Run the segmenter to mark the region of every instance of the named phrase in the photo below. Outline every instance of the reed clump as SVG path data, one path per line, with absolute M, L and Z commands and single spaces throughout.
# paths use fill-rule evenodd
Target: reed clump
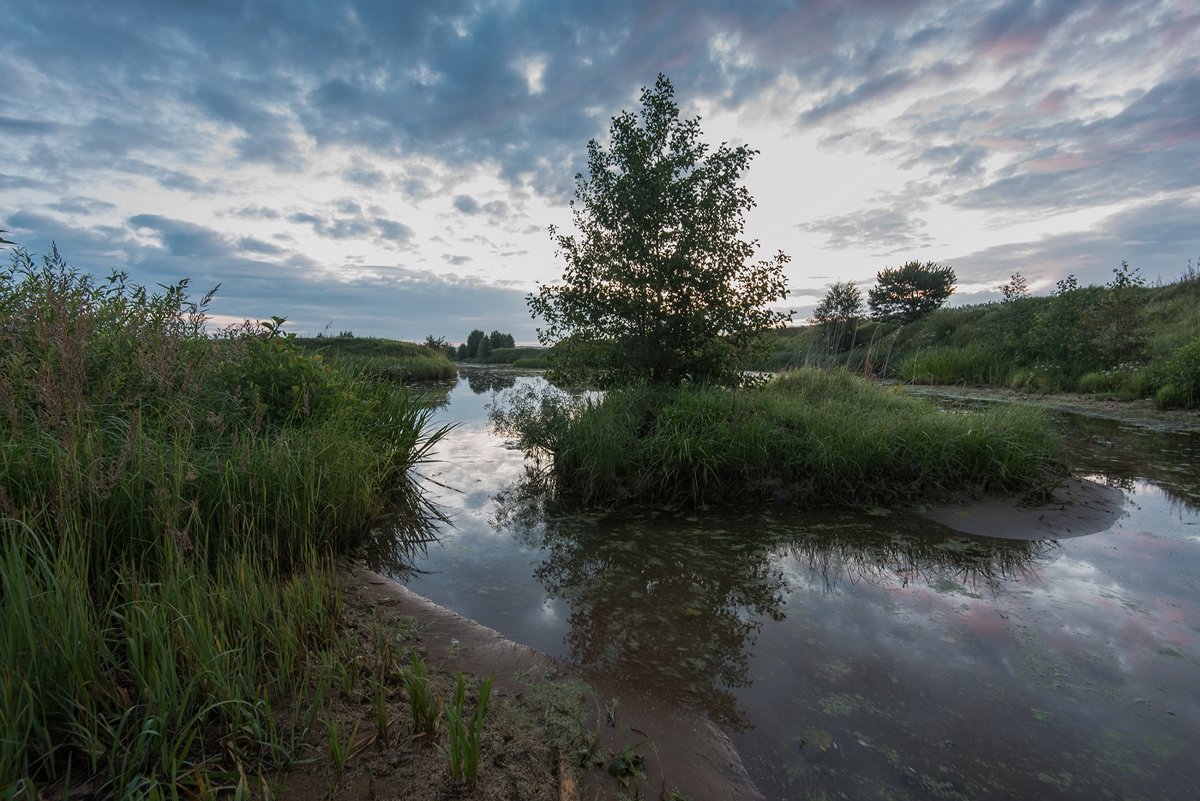
M 867 505 L 926 501 L 963 493 L 1014 492 L 1056 480 L 1061 474 L 1055 437 L 1043 419 L 1027 410 L 946 411 L 894 388 L 889 390 L 841 371 L 804 369 L 786 372 L 759 387 L 740 391 L 692 384 L 676 388 L 632 387 L 610 392 L 601 399 L 574 401 L 565 395 L 517 395 L 493 417 L 499 429 L 517 437 L 527 451 L 551 454 L 554 484 L 559 494 L 591 504 L 609 504 L 623 500 L 678 503 L 728 502 L 761 497 L 779 497 L 811 505 Z
M 44 787 L 85 787 L 98 797 L 202 797 L 245 788 L 249 777 L 288 763 L 318 715 L 329 669 L 344 648 L 337 626 L 340 596 L 332 569 L 333 554 L 355 543 L 443 432 L 429 430 L 429 412 L 399 387 L 360 380 L 300 351 L 281 329 L 282 319 L 207 333 L 209 295 L 190 301 L 186 280 L 155 294 L 115 273 L 103 281 L 75 271 L 55 251 L 39 260 L 18 249 L 0 271 L 0 668 L 0 786 L 32 798 Z

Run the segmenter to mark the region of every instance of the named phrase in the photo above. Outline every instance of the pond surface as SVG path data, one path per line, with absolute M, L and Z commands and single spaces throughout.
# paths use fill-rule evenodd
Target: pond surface
M 1077 472 L 1121 489 L 1124 514 L 1105 532 L 1059 541 L 1013 541 L 965 537 L 917 516 L 901 513 L 807 512 L 781 507 L 571 515 L 545 513 L 521 454 L 490 432 L 486 408 L 498 388 L 539 378 L 481 371 L 459 380 L 438 416 L 460 423 L 425 470 L 438 501 L 453 521 L 399 579 L 416 592 L 520 642 L 703 711 L 730 733 L 753 779 L 768 798 L 925 799 L 1179 799 L 1196 797 L 1200 767 L 1200 434 L 1151 432 L 1109 421 L 1063 415 L 1056 417 Z

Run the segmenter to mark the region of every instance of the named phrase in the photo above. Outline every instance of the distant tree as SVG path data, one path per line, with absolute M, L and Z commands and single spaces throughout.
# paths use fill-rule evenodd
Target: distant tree
M 485 358 L 490 355 L 492 349 L 491 340 L 486 337 L 480 340 L 476 356 L 479 358 Z
M 336 337 L 343 338 L 354 338 L 354 334 L 352 330 L 343 330 L 338 333 Z
M 456 351 L 457 360 L 464 361 L 468 358 L 469 350 L 467 343 L 461 343 L 458 347 Z
M 510 348 L 515 347 L 515 338 L 510 334 L 501 333 L 499 330 L 493 330 L 489 336 L 489 341 L 492 349 L 503 348 Z
M 1002 292 L 1003 302 L 1008 303 L 1027 296 L 1029 292 L 1027 282 L 1023 275 L 1019 272 L 1011 274 L 1010 279 L 1007 283 L 996 288 Z
M 877 284 L 868 292 L 868 304 L 873 315 L 879 319 L 893 322 L 908 323 L 921 318 L 942 306 L 955 290 L 956 278 L 953 268 L 930 261 L 923 264 L 914 259 L 897 268 L 886 268 L 877 274 Z
M 475 358 L 478 354 L 480 343 L 486 338 L 486 334 L 481 329 L 473 329 L 470 333 L 467 339 L 467 358 Z
M 821 327 L 823 335 L 829 347 L 840 350 L 846 346 L 846 339 L 850 340 L 849 347 L 853 347 L 853 340 L 859 319 L 863 316 L 865 309 L 861 291 L 852 281 L 835 282 L 815 309 L 811 318 L 812 323 Z
M 546 322 L 538 331 L 539 342 L 555 345 L 560 372 L 568 377 L 608 384 L 636 381 L 671 384 L 692 380 L 738 385 L 746 359 L 764 347 L 766 332 L 791 318 L 768 307 L 786 296 L 785 253 L 751 264 L 758 243 L 744 239 L 744 214 L 755 202 L 739 180 L 757 151 L 743 145 L 733 148 L 724 143 L 712 151 L 700 139 L 699 119 L 681 120 L 670 81 L 661 74 L 652 89 L 642 89 L 640 113 L 624 112 L 611 120 L 609 149 L 594 139 L 588 143 L 588 179 L 577 173 L 572 215 L 579 234 L 561 235 L 551 226 L 551 235 L 566 263 L 562 284 L 541 286 L 527 298 L 531 311 Z
M 435 337 L 431 334 L 426 336 L 424 343 L 424 346 L 435 352 L 445 353 L 449 344 L 444 337 Z

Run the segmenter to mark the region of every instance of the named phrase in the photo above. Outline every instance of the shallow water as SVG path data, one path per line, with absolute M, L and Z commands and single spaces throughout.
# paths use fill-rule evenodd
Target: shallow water
M 1195 755 L 1200 736 L 1200 435 L 1151 432 L 1107 421 L 1065 416 L 1057 418 L 1078 471 L 1121 488 L 1125 498 L 1122 518 L 1102 533 L 1054 542 L 991 540 L 961 536 L 914 515 L 795 511 L 786 507 L 571 515 L 546 513 L 521 456 L 488 430 L 486 406 L 504 385 L 541 379 L 477 372 L 456 385 L 439 417 L 460 423 L 426 471 L 438 501 L 454 520 L 399 578 L 415 591 L 520 642 L 706 712 L 732 735 L 754 780 L 769 798 L 1171 799 L 1192 797 L 1200 772 Z

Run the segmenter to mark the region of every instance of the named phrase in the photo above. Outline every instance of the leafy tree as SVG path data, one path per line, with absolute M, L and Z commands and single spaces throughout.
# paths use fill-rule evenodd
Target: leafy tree
M 898 268 L 886 268 L 877 274 L 877 284 L 868 292 L 868 304 L 873 315 L 882 320 L 904 323 L 913 322 L 939 308 L 955 290 L 956 278 L 953 268 L 930 261 L 923 264 L 914 260 Z
M 1003 302 L 1009 303 L 1028 296 L 1029 291 L 1027 281 L 1021 273 L 1017 272 L 1011 275 L 1010 280 L 1006 283 L 996 288 L 1002 292 Z
M 515 347 L 515 338 L 510 334 L 501 333 L 499 330 L 493 330 L 488 338 L 492 349 L 503 348 L 510 348 Z
M 484 358 L 490 355 L 492 348 L 491 341 L 486 337 L 480 340 L 477 351 L 476 356 L 480 358 Z
M 851 281 L 834 283 L 814 311 L 811 320 L 815 324 L 821 327 L 825 339 L 830 348 L 841 350 L 847 347 L 853 347 L 853 340 L 859 319 L 863 316 L 864 306 L 862 295 L 858 287 Z M 847 337 L 850 341 L 847 346 Z
M 640 113 L 624 112 L 611 120 L 609 149 L 592 139 L 588 144 L 588 179 L 577 173 L 572 213 L 578 234 L 560 235 L 552 225 L 550 233 L 566 263 L 562 284 L 542 285 L 527 298 L 531 311 L 546 321 L 538 331 L 539 342 L 556 345 L 560 370 L 566 377 L 607 384 L 641 381 L 674 385 L 686 380 L 739 384 L 741 364 L 766 345 L 765 333 L 791 318 L 767 306 L 786 297 L 785 254 L 749 264 L 758 242 L 744 240 L 744 215 L 755 203 L 739 179 L 757 152 L 746 146 L 731 147 L 724 143 L 714 150 L 700 141 L 699 119 L 681 120 L 670 80 L 660 74 L 653 89 L 642 89 Z
M 460 361 L 465 361 L 468 357 L 469 349 L 467 343 L 461 343 L 458 347 L 456 353 L 457 359 Z
M 487 336 L 481 329 L 473 329 L 470 333 L 467 339 L 467 358 L 475 358 L 478 354 L 480 343 Z

